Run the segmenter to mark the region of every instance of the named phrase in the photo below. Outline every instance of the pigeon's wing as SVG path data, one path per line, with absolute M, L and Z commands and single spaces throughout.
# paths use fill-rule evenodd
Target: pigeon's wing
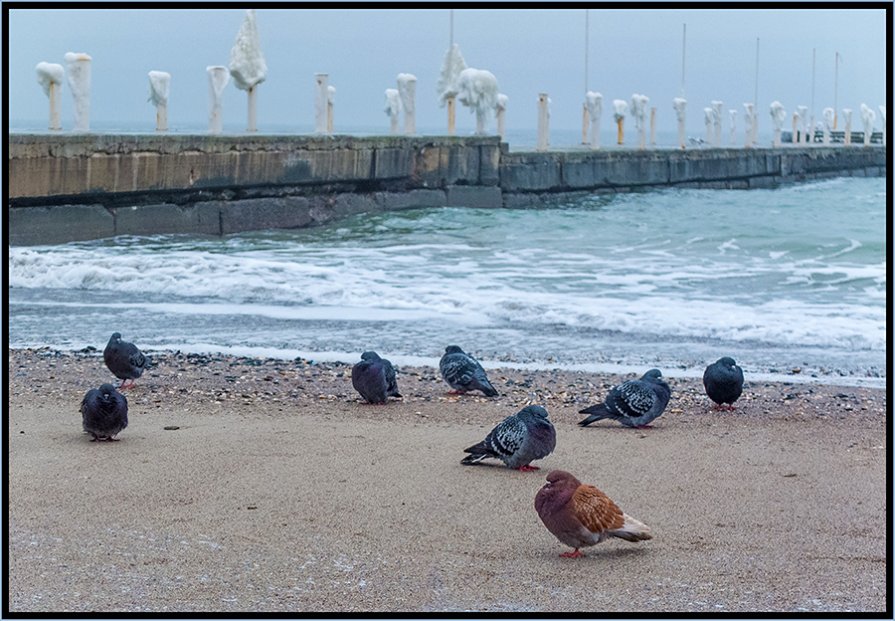
M 512 455 L 520 449 L 528 433 L 526 425 L 517 416 L 513 415 L 505 419 L 496 426 L 488 435 L 485 440 L 486 445 L 499 455 L 508 456 Z
M 391 396 L 399 397 L 401 396 L 398 389 L 396 378 L 396 372 L 392 364 L 386 358 L 381 360 L 384 368 L 387 385 L 387 394 Z
M 638 418 L 650 412 L 657 400 L 657 394 L 647 383 L 639 380 L 628 380 L 610 391 L 606 399 L 606 407 L 616 415 L 628 418 Z
M 620 528 L 624 525 L 624 515 L 621 509 L 604 493 L 595 487 L 582 483 L 572 495 L 572 506 L 575 514 L 580 522 L 591 532 L 597 533 Z
M 471 360 L 465 355 L 453 354 L 444 358 L 441 370 L 444 378 L 448 383 L 463 386 L 467 386 L 472 383 L 475 375 L 475 366 Z

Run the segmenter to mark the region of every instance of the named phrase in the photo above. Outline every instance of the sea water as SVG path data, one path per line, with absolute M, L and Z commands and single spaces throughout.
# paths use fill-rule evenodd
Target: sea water
M 9 343 L 11 347 L 102 348 L 114 330 L 148 350 L 177 350 L 352 362 L 370 348 L 400 364 L 435 364 L 448 344 L 458 344 L 490 366 L 547 367 L 639 373 L 656 366 L 669 376 L 700 375 L 706 364 L 729 354 L 754 378 L 807 378 L 830 383 L 884 385 L 887 372 L 886 186 L 882 178 L 840 178 L 767 190 L 714 190 L 678 189 L 557 199 L 534 209 L 427 208 L 355 216 L 315 228 L 253 232 L 224 236 L 158 235 L 9 249 Z

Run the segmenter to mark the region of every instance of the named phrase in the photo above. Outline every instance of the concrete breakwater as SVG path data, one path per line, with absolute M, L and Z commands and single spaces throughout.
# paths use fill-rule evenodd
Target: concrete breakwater
M 127 234 L 192 233 L 220 235 L 242 231 L 310 226 L 355 213 L 437 206 L 500 207 L 532 207 L 574 193 L 635 191 L 663 187 L 764 188 L 783 183 L 837 176 L 886 176 L 887 147 L 786 146 L 781 148 L 602 150 L 575 149 L 543 152 L 513 152 L 496 137 L 375 137 L 47 134 L 12 134 L 8 146 L 8 183 L 9 244 L 18 245 L 58 243 Z

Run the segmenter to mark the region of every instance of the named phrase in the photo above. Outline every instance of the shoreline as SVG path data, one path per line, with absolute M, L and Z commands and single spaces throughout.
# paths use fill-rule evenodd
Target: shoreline
M 884 611 L 886 600 L 887 393 L 881 390 L 749 381 L 734 412 L 713 412 L 698 379 L 669 379 L 673 395 L 665 413 L 647 430 L 628 429 L 607 420 L 582 430 L 578 410 L 598 401 L 622 376 L 556 371 L 488 370 L 500 397 L 450 395 L 436 368 L 398 366 L 398 386 L 405 398 L 378 407 L 362 404 L 350 384 L 350 365 L 189 354 L 154 355 L 155 364 L 127 391 L 130 423 L 115 442 L 91 443 L 80 427 L 79 403 L 86 390 L 113 379 L 100 355 L 8 349 L 10 611 L 443 612 L 716 611 Z M 652 527 L 655 539 L 638 545 L 613 540 L 585 550 L 585 559 L 559 559 L 566 549 L 540 524 L 532 504 L 547 472 L 558 467 L 602 489 L 624 510 Z M 493 465 L 462 466 L 463 448 L 481 440 L 496 423 L 529 402 L 545 405 L 557 430 L 557 448 L 532 474 Z

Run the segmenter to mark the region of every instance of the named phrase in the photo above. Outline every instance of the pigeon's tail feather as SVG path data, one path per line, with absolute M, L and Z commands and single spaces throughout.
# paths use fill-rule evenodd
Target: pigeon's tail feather
M 652 539 L 651 529 L 648 526 L 626 514 L 623 514 L 624 522 L 621 528 L 609 531 L 610 535 L 633 542 Z
M 499 395 L 498 391 L 495 389 L 487 379 L 485 379 L 480 381 L 481 387 L 482 392 L 488 397 L 494 397 Z
M 464 452 L 469 453 L 460 463 L 469 465 L 477 463 L 488 457 L 495 457 L 493 452 L 483 441 L 464 450 Z
M 578 423 L 581 426 L 586 426 L 592 423 L 610 416 L 610 413 L 604 404 L 598 404 L 585 409 L 580 410 L 578 413 L 589 414 L 589 416 Z

